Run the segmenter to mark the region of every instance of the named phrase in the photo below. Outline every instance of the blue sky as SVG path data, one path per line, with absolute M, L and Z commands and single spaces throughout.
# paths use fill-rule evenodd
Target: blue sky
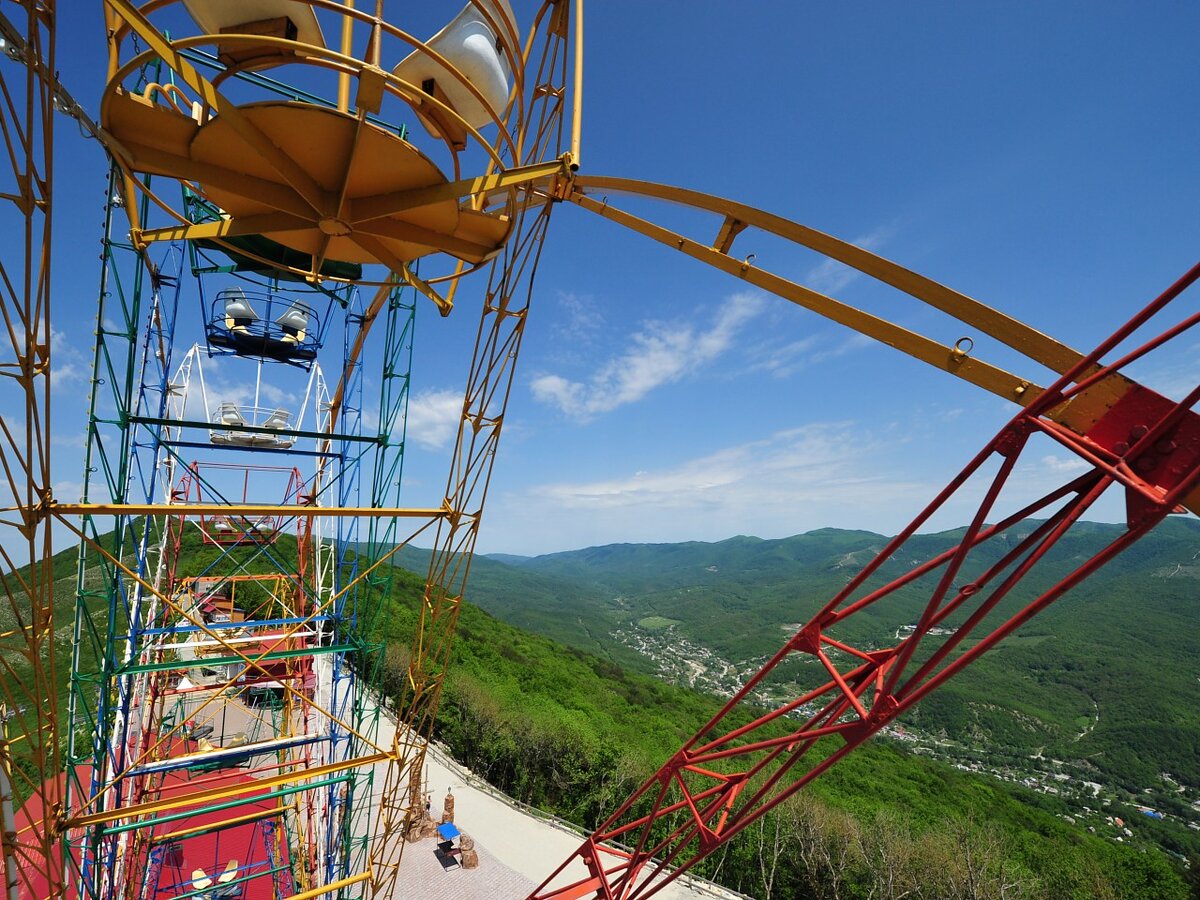
M 1196 175 L 1200 8 L 1189 2 L 748 4 L 670 3 L 594 0 L 588 3 L 583 172 L 662 181 L 737 199 L 851 240 L 1003 310 L 1081 349 L 1088 349 L 1194 262 L 1200 236 L 1200 182 Z M 620 541 L 718 540 L 736 534 L 778 537 L 828 525 L 893 533 L 1013 414 L 1004 402 L 575 208 L 555 210 L 479 545 L 483 552 L 538 553 Z M 85 386 L 94 324 L 104 167 L 100 152 L 60 118 L 57 193 L 55 423 L 59 496 L 78 494 Z M 473 300 L 463 299 L 448 321 L 423 304 L 418 323 L 404 500 L 423 505 L 440 499 L 477 316 Z M 736 245 L 779 273 L 952 343 L 964 328 L 814 255 L 768 241 Z M 60 20 L 60 69 L 67 86 L 93 114 L 98 106 L 104 48 L 97 4 Z M 1200 349 L 1193 338 L 1138 373 L 1155 387 L 1177 394 L 1200 379 Z M 1022 465 L 1021 484 L 1030 492 L 1074 465 L 1049 447 Z M 1047 374 L 977 341 L 975 350 L 1044 383 Z M 950 510 L 941 526 L 959 525 L 966 507 Z

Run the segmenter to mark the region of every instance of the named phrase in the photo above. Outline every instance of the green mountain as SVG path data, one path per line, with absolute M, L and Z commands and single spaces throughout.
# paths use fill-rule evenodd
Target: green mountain
M 621 606 L 608 599 L 608 592 L 601 586 L 593 586 L 553 573 L 543 573 L 517 566 L 494 557 L 477 555 L 472 562 L 469 584 L 470 598 L 486 598 L 476 604 L 496 614 L 506 622 L 589 652 L 628 667 L 646 669 L 646 663 L 641 655 L 611 640 L 606 622 L 616 619 Z M 406 546 L 392 557 L 396 565 L 418 575 L 425 575 L 429 564 L 430 551 Z M 526 557 L 507 557 L 511 560 L 533 561 Z
M 1173 850 L 1184 851 L 1200 844 L 1186 823 L 1200 819 L 1200 742 L 1200 674 L 1196 664 L 1200 626 L 1200 520 L 1174 517 L 1038 616 L 905 717 L 902 723 L 948 761 L 985 765 L 998 774 L 1031 777 L 1050 788 L 1065 775 L 1071 784 L 1098 783 L 1114 801 L 1137 802 L 1167 816 L 1168 826 L 1148 817 L 1141 823 Z M 505 566 L 491 559 L 488 574 L 470 585 L 469 599 L 501 619 L 677 682 L 728 694 L 886 544 L 887 537 L 863 531 L 824 529 L 779 540 L 736 537 L 716 543 L 620 544 L 541 556 Z M 1027 602 L 1119 534 L 1118 526 L 1081 522 L 999 608 L 1000 613 Z M 863 646 L 892 645 L 921 610 L 930 584 L 927 578 L 849 621 L 837 635 Z M 899 576 L 918 562 L 950 547 L 962 530 L 914 537 L 901 557 L 887 561 L 872 585 Z M 959 584 L 1002 556 L 1016 536 L 985 547 Z M 783 693 L 805 682 L 803 660 L 787 664 L 776 688 Z
M 813 787 L 704 863 L 699 872 L 756 897 L 825 897 L 830 883 L 842 885 L 837 896 L 880 896 L 903 885 L 923 896 L 974 896 L 1185 898 L 1189 889 L 1165 855 L 1107 841 L 1064 819 L 1071 809 L 1062 799 L 964 773 L 913 753 L 901 744 L 875 743 L 862 748 Z M 436 723 L 437 733 L 459 759 L 512 795 L 589 828 L 718 707 L 720 699 L 616 666 L 613 655 L 647 658 L 600 631 L 609 618 L 628 624 L 632 617 L 653 610 L 630 591 L 618 595 L 600 576 L 583 583 L 531 560 L 519 567 L 481 558 L 472 574 L 472 593 L 489 593 L 499 606 L 524 604 L 523 614 L 535 619 L 557 611 L 561 630 L 582 636 L 575 642 L 612 643 L 608 657 L 583 651 L 508 625 L 469 603 L 463 606 L 453 662 Z M 422 578 L 399 570 L 368 640 L 386 640 L 390 651 L 378 688 L 397 695 L 405 690 L 405 665 L 420 602 Z M 799 559 L 819 566 L 818 535 L 782 551 L 765 541 L 734 539 L 718 562 L 703 562 L 706 575 L 741 558 L 759 565 L 757 571 L 787 574 Z M 54 558 L 62 614 L 70 607 L 75 550 L 69 548 Z M 673 589 L 704 586 L 703 576 L 689 572 L 688 554 L 707 560 L 704 544 L 678 554 Z M 179 564 L 187 571 L 210 560 L 217 550 L 186 539 Z M 832 532 L 828 536 L 845 544 L 842 557 L 878 536 Z M 654 549 L 630 549 L 636 571 L 653 571 Z M 422 573 L 429 554 L 407 550 L 398 562 Z M 276 554 L 286 558 L 294 552 L 294 538 L 281 536 Z M 257 570 L 266 561 L 246 559 L 241 564 Z M 769 551 L 755 562 L 756 546 Z M 1137 813 L 1115 806 L 1127 819 Z
M 910 753 L 902 745 L 875 743 L 864 746 L 814 785 L 704 862 L 697 872 L 757 898 L 900 896 L 1065 898 L 1120 897 L 1181 898 L 1188 895 L 1183 879 L 1163 854 L 1106 841 L 1063 819 L 1069 808 L 1059 799 L 970 775 Z M 720 699 L 619 669 L 607 660 L 510 626 L 465 603 L 436 726 L 438 736 L 464 764 L 515 798 L 592 828 L 718 707 Z M 416 576 L 400 574 L 395 585 L 393 606 L 382 620 L 393 643 L 404 640 L 416 623 L 421 584 Z M 383 687 L 400 695 L 405 689 L 404 668 L 396 667 Z

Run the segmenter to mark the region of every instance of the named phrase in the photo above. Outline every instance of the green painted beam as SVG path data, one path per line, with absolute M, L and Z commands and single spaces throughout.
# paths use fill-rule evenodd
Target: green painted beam
M 100 834 L 106 836 L 144 828 L 152 827 L 170 822 L 247 805 L 252 802 L 272 801 L 298 793 L 353 780 L 353 775 L 341 775 L 335 777 L 306 784 L 285 788 L 262 795 L 243 797 L 203 807 L 102 828 Z M 296 777 L 303 777 L 301 772 Z
M 130 665 L 119 669 L 122 674 L 167 671 L 234 664 L 245 664 L 247 659 L 240 656 L 226 656 L 205 658 L 200 660 L 182 661 L 166 661 L 153 663 Z M 350 652 L 358 648 L 348 644 L 340 644 L 330 646 L 295 649 L 272 652 L 255 661 L 260 664 L 282 659 Z

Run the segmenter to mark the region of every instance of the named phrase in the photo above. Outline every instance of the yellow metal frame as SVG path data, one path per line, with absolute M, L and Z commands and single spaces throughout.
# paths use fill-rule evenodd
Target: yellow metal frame
M 271 515 L 297 518 L 342 517 L 382 517 L 428 519 L 433 520 L 453 515 L 453 511 L 445 506 L 438 508 L 360 507 L 336 507 L 258 504 L 226 504 L 207 502 L 184 504 L 53 503 L 46 507 L 46 513 L 61 516 L 102 516 L 113 515 L 136 516 L 199 516 L 228 515 L 249 517 Z
M 369 869 L 363 872 L 336 881 L 322 887 L 315 888 L 293 895 L 285 900 L 311 900 L 315 898 L 325 896 L 348 887 L 373 879 L 373 871 Z
M 187 622 L 242 662 L 244 667 L 216 689 L 213 695 L 192 712 L 196 716 L 220 696 L 220 691 L 232 687 L 241 676 L 253 670 L 271 651 L 265 651 L 254 656 L 231 643 L 220 633 L 209 628 L 206 623 L 178 604 L 175 599 L 158 590 L 115 556 L 72 523 L 60 519 L 78 538 L 104 557 L 128 579 L 156 598 Z M 393 556 L 409 543 L 407 539 L 382 555 L 342 588 L 313 609 L 309 614 L 275 638 L 276 645 L 289 640 L 310 625 L 315 618 L 327 612 L 339 599 L 362 583 L 378 568 L 388 563 Z M 394 752 L 390 754 L 380 746 L 289 684 L 282 684 L 283 689 L 290 695 L 297 696 L 328 721 L 335 723 L 368 746 L 374 747 L 390 759 L 395 759 Z M 160 734 L 156 742 L 131 763 L 131 768 L 147 761 L 154 751 L 183 729 L 183 722 Z M 191 796 L 180 796 L 164 802 L 173 803 L 175 808 L 192 805 L 195 801 Z M 415 533 L 414 538 L 433 523 L 429 522 Z
M 377 763 L 389 763 L 369 870 L 289 898 L 307 900 L 369 881 L 372 895 L 387 893 L 394 884 L 402 843 L 398 838 L 412 811 L 401 798 L 415 768 L 422 765 L 449 658 L 528 309 L 529 289 L 553 202 L 569 202 L 1014 402 L 1025 405 L 1040 391 L 1037 383 L 973 357 L 963 344 L 947 346 L 734 256 L 733 245 L 752 229 L 813 250 L 902 291 L 1059 374 L 1080 360 L 1079 352 L 984 304 L 845 241 L 743 204 L 691 190 L 629 179 L 580 175 L 583 77 L 583 0 L 545 0 L 514 64 L 516 84 L 494 143 L 463 121 L 462 126 L 488 159 L 483 174 L 463 178 L 456 155 L 450 182 L 350 200 L 345 179 L 338 190 L 326 191 L 220 91 L 219 79 L 207 79 L 184 59 L 181 51 L 206 43 L 204 38 L 168 41 L 145 16 L 178 0 L 104 0 L 110 46 L 109 83 L 115 86 L 147 60 L 161 56 L 198 100 L 204 115 L 216 114 L 280 176 L 281 183 L 119 141 L 111 134 L 96 132 L 125 169 L 124 189 L 134 242 L 214 240 L 329 221 L 360 228 L 364 247 L 391 271 L 379 284 L 350 355 L 356 361 L 372 323 L 396 283 L 410 284 L 448 313 L 460 278 L 489 264 L 491 273 L 442 508 L 397 508 L 55 503 L 50 490 L 49 385 L 49 228 L 54 77 L 53 0 L 25 4 L 25 39 L 32 53 L 25 70 L 23 122 L 4 121 L 21 139 L 12 165 L 20 193 L 0 197 L 29 236 L 19 266 L 2 270 L 19 292 L 0 296 L 15 361 L 0 366 L 24 394 L 27 432 L 22 440 L 0 421 L 0 465 L 16 499 L 17 520 L 1 522 L 19 533 L 27 554 L 28 575 L 4 552 L 4 592 L 23 625 L 0 635 L 0 646 L 31 660 L 33 681 L 0 677 L 5 705 L 31 704 L 24 723 L 43 775 L 59 772 L 59 727 L 51 699 L 55 682 L 51 523 L 58 520 L 83 539 L 71 516 L 186 516 L 211 514 L 417 518 L 438 529 L 399 721 L 390 749 L 368 740 L 304 697 L 305 702 L 377 751 L 352 760 L 110 811 L 78 810 L 64 818 L 56 780 L 25 787 L 41 794 L 45 810 L 41 823 L 0 838 L 6 864 L 19 861 L 22 870 L 57 872 L 54 895 L 65 893 L 56 842 L 65 829 L 100 825 L 227 798 Z M 369 11 L 355 9 L 353 0 L 308 0 L 311 5 L 343 15 L 341 50 L 315 50 L 306 61 L 337 73 L 339 108 L 355 118 L 354 145 L 387 94 L 455 118 L 455 111 L 379 67 L 379 45 L 383 33 L 424 49 L 452 71 L 454 67 L 422 42 Z M 455 264 L 453 273 L 423 280 L 377 240 L 397 233 L 371 225 L 392 215 L 450 201 L 475 211 L 503 208 L 513 221 L 512 232 L 490 261 Z M 134 178 L 133 156 L 188 178 L 260 198 L 272 212 L 195 225 Z M 608 195 L 626 195 L 671 203 L 716 216 L 713 238 L 695 239 L 609 204 Z M 1104 379 L 1050 417 L 1084 431 L 1132 387 L 1120 376 Z M 110 563 L 241 659 L 247 672 L 264 657 L 239 651 L 109 554 Z M 481 256 L 489 248 L 473 240 L 425 232 L 411 224 L 404 235 L 441 242 L 441 250 Z M 145 229 L 133 200 L 141 190 L 178 224 Z M 560 146 L 568 65 L 565 46 L 573 33 L 574 49 L 569 151 Z M 351 56 L 352 32 L 359 23 L 372 33 L 366 60 Z M 122 62 L 119 44 L 132 33 L 149 48 Z M 386 552 L 341 590 L 347 592 L 405 545 Z M 12 774 L 13 745 L 0 740 L 0 765 Z M 312 271 L 291 271 L 315 279 L 325 255 L 323 248 L 314 255 Z M 545 42 L 533 79 L 526 75 L 541 36 Z M 292 41 L 255 37 L 256 42 L 294 49 Z M 332 420 L 340 408 L 344 383 L 334 397 Z M 303 622 L 290 628 L 280 641 L 303 629 Z M 0 15 L 3 31 L 20 34 Z
M 350 769 L 388 761 L 393 758 L 387 752 L 380 752 L 371 755 L 254 780 L 246 782 L 193 792 L 182 802 L 177 798 L 161 799 L 131 806 L 71 816 L 62 823 L 65 829 L 81 828 L 96 825 L 106 825 L 121 821 L 175 810 L 244 795 L 306 780 L 315 780 Z
M 862 248 L 787 219 L 730 200 L 687 189 L 624 178 L 577 175 L 554 186 L 556 196 L 706 264 L 890 346 L 910 356 L 1022 406 L 1032 401 L 1043 389 L 1033 381 L 971 356 L 964 344 L 974 344 L 970 335 L 950 347 L 752 264 L 753 255 L 740 259 L 731 252 L 736 239 L 752 228 L 818 252 L 897 289 L 1000 342 L 1055 373 L 1065 373 L 1084 357 L 1076 350 L 983 303 Z M 699 241 L 613 206 L 608 199 L 609 194 L 628 195 L 671 203 L 720 217 L 713 240 Z M 1048 416 L 1081 434 L 1134 385 L 1119 373 L 1102 379 L 1068 403 L 1050 412 Z
M 568 170 L 571 153 L 554 160 L 520 164 L 525 134 L 533 121 L 525 94 L 525 65 L 530 61 L 535 25 L 520 57 L 514 54 L 518 35 L 506 33 L 501 22 L 491 23 L 504 34 L 516 85 L 507 109 L 497 112 L 498 137 L 490 143 L 452 108 L 380 67 L 379 48 L 384 33 L 422 51 L 446 68 L 483 104 L 487 102 L 467 78 L 427 43 L 369 13 L 329 0 L 303 0 L 314 7 L 343 16 L 341 51 L 309 46 L 295 62 L 337 71 L 339 108 L 355 118 L 354 131 L 340 189 L 327 192 L 222 93 L 216 80 L 205 79 L 181 54 L 185 50 L 211 43 L 209 35 L 169 41 L 146 16 L 179 0 L 153 0 L 138 6 L 128 0 L 105 0 L 109 34 L 109 87 L 102 105 L 102 118 L 124 79 L 147 62 L 159 57 L 175 72 L 180 85 L 194 92 L 205 122 L 212 115 L 228 125 L 281 179 L 281 183 L 247 175 L 230 166 L 202 162 L 105 133 L 106 144 L 126 169 L 126 188 L 140 190 L 180 224 L 145 230 L 131 205 L 132 240 L 137 244 L 198 238 L 218 242 L 239 235 L 319 229 L 324 235 L 310 271 L 289 270 L 314 280 L 323 264 L 333 229 L 339 229 L 371 257 L 430 298 L 445 315 L 452 304 L 429 285 L 456 280 L 479 266 L 457 265 L 454 272 L 422 280 L 382 242 L 383 237 L 416 242 L 462 258 L 489 259 L 500 247 L 426 229 L 416 223 L 387 217 L 450 200 L 478 212 L 503 200 L 504 216 L 514 216 L 527 186 Z M 487 173 L 476 178 L 461 178 L 458 152 L 451 148 L 455 172 L 450 183 L 355 200 L 345 196 L 358 142 L 385 94 L 391 94 L 418 108 L 429 107 L 453 121 L 487 154 Z M 133 176 L 136 159 L 174 177 L 219 186 L 272 207 L 270 213 L 230 217 L 219 222 L 195 224 Z M 298 49 L 296 42 L 272 37 L 224 34 L 223 44 L 252 43 L 287 53 Z M 348 54 L 351 30 L 358 21 L 371 32 L 366 60 Z M 120 57 L 122 40 L 132 32 L 149 48 L 123 63 Z M 354 110 L 350 109 L 350 80 L 358 81 Z M 538 22 L 559 0 L 546 0 Z M 515 162 L 506 168 L 501 152 L 507 152 Z M 582 81 L 581 56 L 577 60 L 577 85 Z M 241 247 L 237 252 L 268 263 Z M 577 145 L 579 105 L 574 130 Z M 359 284 L 386 284 L 386 279 Z M 493 14 L 480 8 L 490 21 Z
M 0 218 L 6 238 L 0 251 L 0 375 L 14 411 L 9 420 L 0 419 L 0 481 L 12 496 L 17 517 L 0 519 L 0 587 L 7 616 L 14 626 L 0 633 L 0 850 L 0 871 L 7 894 L 32 893 L 34 877 L 43 877 L 52 896 L 60 896 L 65 888 L 57 822 L 63 803 L 61 729 L 57 714 L 56 616 L 54 606 L 53 537 L 50 521 L 41 513 L 52 499 L 51 436 L 51 224 L 53 209 L 53 157 L 56 80 L 55 12 L 53 0 L 15 5 L 16 24 L 7 17 L 14 4 L 0 10 L 0 32 L 14 58 L 0 58 L 0 128 L 4 135 L 8 175 L 3 181 L 14 190 L 0 194 Z M 40 805 L 41 812 L 19 828 L 10 817 L 25 803 Z

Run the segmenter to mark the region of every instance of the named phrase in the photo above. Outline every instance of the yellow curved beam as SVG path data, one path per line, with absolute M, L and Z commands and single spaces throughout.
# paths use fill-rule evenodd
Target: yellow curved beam
M 1079 362 L 1082 356 L 1080 352 L 981 302 L 859 247 L 811 228 L 741 203 L 687 189 L 638 180 L 598 176 L 575 176 L 573 197 L 606 193 L 628 194 L 663 200 L 724 216 L 725 220 L 710 251 L 727 255 L 738 234 L 747 227 L 753 227 L 809 248 L 896 288 L 998 340 L 1029 358 L 1060 374 Z
M 1024 405 L 1040 393 L 1041 388 L 1024 378 L 854 307 L 729 255 L 728 248 L 736 234 L 735 227 L 725 226 L 721 233 L 732 232 L 732 237 L 723 237 L 724 247 L 709 246 L 616 208 L 604 200 L 598 201 L 581 190 L 602 185 L 605 191 L 623 191 L 664 199 L 671 193 L 706 198 L 710 204 L 698 208 L 707 209 L 725 204 L 748 218 L 744 221 L 772 218 L 783 224 L 794 224 L 751 208 L 688 191 L 621 179 L 588 178 L 577 178 L 566 199 L 603 217 L 618 223 L 758 287 L 806 308 L 1008 400 Z
M 127 0 L 108 0 L 110 8 L 136 32 L 198 96 L 207 108 L 214 109 L 250 147 L 280 175 L 296 193 L 318 214 L 324 214 L 332 199 L 302 167 L 276 146 L 266 134 L 246 119 L 239 108 L 228 100 L 182 56 L 170 42 Z
M 1042 392 L 1042 388 L 1009 372 L 823 294 L 730 255 L 732 245 L 742 231 L 752 227 L 816 251 L 894 287 L 976 329 L 1059 374 L 1072 370 L 1084 357 L 1080 352 L 974 299 L 847 242 L 753 207 L 696 191 L 644 181 L 600 176 L 577 176 L 552 188 L 554 197 L 568 201 L 881 342 L 1020 405 L 1027 405 Z M 675 203 L 724 217 L 712 244 L 704 244 L 610 205 L 607 194 L 627 194 Z M 1085 434 L 1130 391 L 1142 389 L 1120 372 L 1112 372 L 1058 406 L 1045 412 L 1045 417 L 1081 435 Z M 1184 507 L 1200 515 L 1200 489 L 1180 501 Z M 1076 376 L 1077 382 L 1100 370 L 1095 366 Z

